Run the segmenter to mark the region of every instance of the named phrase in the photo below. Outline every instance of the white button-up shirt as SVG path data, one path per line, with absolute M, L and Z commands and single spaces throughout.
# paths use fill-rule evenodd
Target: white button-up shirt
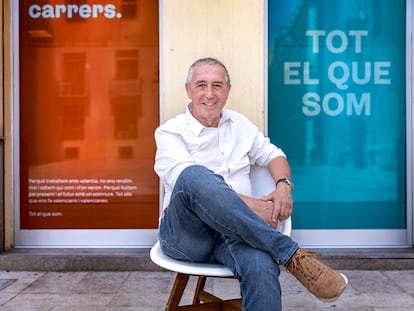
M 196 164 L 202 165 L 222 176 L 228 185 L 238 193 L 250 196 L 251 192 L 250 177 L 250 165 L 256 164 L 262 166 L 267 166 L 270 161 L 276 157 L 285 155 L 281 149 L 270 143 L 269 138 L 265 137 L 252 122 L 239 113 L 231 110 L 223 109 L 221 119 L 217 128 L 207 128 L 197 121 L 187 108 L 186 114 L 181 114 L 161 125 L 155 132 L 155 137 L 157 149 L 154 167 L 163 184 L 165 193 L 163 207 L 167 206 L 175 183 L 179 175 L 186 167 Z

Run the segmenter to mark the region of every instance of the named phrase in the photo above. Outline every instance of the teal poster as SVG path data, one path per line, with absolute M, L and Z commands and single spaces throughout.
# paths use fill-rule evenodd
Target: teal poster
M 292 176 L 295 183 L 293 224 L 295 229 L 406 229 L 406 3 L 401 0 L 268 0 L 268 133 L 272 141 L 284 150 L 292 167 Z

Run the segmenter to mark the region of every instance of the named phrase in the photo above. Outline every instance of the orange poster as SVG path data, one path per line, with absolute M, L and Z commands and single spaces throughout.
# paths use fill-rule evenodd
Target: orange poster
M 156 228 L 158 223 L 159 180 L 153 170 L 155 146 L 152 134 L 159 123 L 158 42 L 158 1 L 118 0 L 98 0 L 48 1 L 20 0 L 19 12 L 20 103 L 19 107 L 20 163 L 20 217 L 21 229 L 147 229 Z

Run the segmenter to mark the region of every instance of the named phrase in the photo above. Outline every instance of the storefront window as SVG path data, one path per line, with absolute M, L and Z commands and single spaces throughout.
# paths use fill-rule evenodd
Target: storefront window
M 159 123 L 158 44 L 158 1 L 117 0 L 113 1 L 44 1 L 20 0 L 19 5 L 19 127 L 20 191 L 20 229 L 153 229 L 158 227 L 159 195 L 159 181 L 153 170 L 155 148 L 153 133 Z
M 282 0 L 268 0 L 268 10 L 269 136 L 286 151 L 291 164 L 296 187 L 294 194 L 295 202 L 294 229 L 335 229 L 339 230 L 356 229 L 406 229 L 406 17 L 406 1 L 374 0 L 315 1 L 309 0 L 286 1 Z

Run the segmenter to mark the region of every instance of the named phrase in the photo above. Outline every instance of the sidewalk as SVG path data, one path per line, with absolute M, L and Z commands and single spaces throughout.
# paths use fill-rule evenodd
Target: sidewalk
M 119 271 L 107 272 L 103 271 L 85 272 L 56 272 L 0 271 L 0 311 L 7 311 L 138 311 L 155 311 L 164 310 L 168 295 L 175 277 L 174 273 L 159 271 Z M 390 270 L 386 271 L 362 270 L 342 270 L 347 276 L 349 280 L 349 285 L 341 297 L 334 303 L 322 303 L 311 295 L 287 272 L 282 271 L 281 278 L 284 311 L 332 310 L 339 311 L 414 311 L 414 270 Z M 233 279 L 208 279 L 207 286 L 216 294 L 224 298 L 238 297 L 238 282 Z M 186 293 L 184 298 L 187 302 L 191 300 L 190 293 Z

